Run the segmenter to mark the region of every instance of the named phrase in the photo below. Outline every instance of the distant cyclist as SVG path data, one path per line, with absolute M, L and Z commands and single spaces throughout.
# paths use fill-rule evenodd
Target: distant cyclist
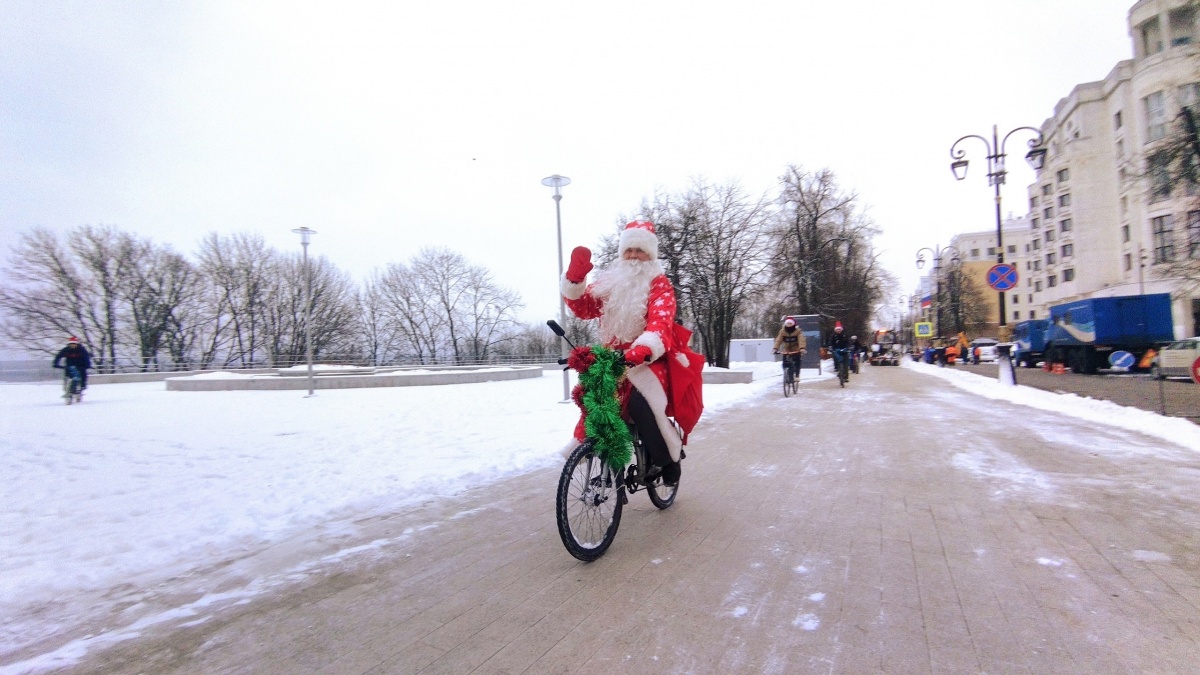
M 91 368 L 90 355 L 75 336 L 71 336 L 63 349 L 58 352 L 53 361 L 53 368 L 62 368 L 75 367 L 79 373 L 81 384 L 81 391 L 87 388 L 87 370 Z M 65 362 L 64 366 L 59 364 Z
M 785 319 L 783 326 L 777 335 L 774 342 L 774 351 L 783 355 L 783 367 L 790 370 L 794 379 L 800 370 L 800 359 L 806 353 L 802 331 L 796 325 L 795 320 L 789 317 Z
M 844 330 L 840 321 L 835 323 L 834 331 L 829 339 L 827 346 L 834 360 L 835 370 L 844 363 L 845 363 L 848 370 L 851 345 L 849 338 L 844 334 Z

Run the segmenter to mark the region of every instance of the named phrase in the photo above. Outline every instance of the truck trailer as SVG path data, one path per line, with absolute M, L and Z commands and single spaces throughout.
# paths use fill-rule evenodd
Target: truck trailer
M 1117 350 L 1131 352 L 1138 360 L 1149 349 L 1160 343 L 1174 340 L 1170 294 L 1162 294 L 1092 298 L 1052 306 L 1045 334 L 1045 360 L 1050 363 L 1061 363 L 1071 368 L 1072 372 L 1094 374 L 1099 368 L 1107 367 L 1109 356 Z

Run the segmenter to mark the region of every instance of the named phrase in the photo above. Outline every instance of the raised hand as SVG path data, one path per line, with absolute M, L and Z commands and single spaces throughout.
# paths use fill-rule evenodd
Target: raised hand
M 579 246 L 572 250 L 570 263 L 564 277 L 572 283 L 582 283 L 586 278 L 588 273 L 592 270 L 594 266 L 591 262 L 591 250 L 585 247 Z

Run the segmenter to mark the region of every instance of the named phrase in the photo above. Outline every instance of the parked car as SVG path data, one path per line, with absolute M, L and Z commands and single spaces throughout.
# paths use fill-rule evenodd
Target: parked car
M 1166 377 L 1191 377 L 1191 366 L 1200 356 L 1200 336 L 1172 342 L 1160 350 L 1151 363 L 1151 374 L 1154 379 L 1162 379 Z
M 999 359 L 998 340 L 993 338 L 983 337 L 974 339 L 970 343 L 971 353 L 974 354 L 975 347 L 979 347 L 979 362 L 995 362 Z

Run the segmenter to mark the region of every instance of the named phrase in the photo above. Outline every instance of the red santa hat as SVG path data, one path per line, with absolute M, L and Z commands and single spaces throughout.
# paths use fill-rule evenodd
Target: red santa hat
M 78 344 L 79 341 L 77 337 L 71 335 L 68 339 L 68 343 L 74 344 Z
M 843 327 L 840 321 L 836 321 L 834 329 L 837 330 L 843 330 Z
M 634 221 L 627 224 L 620 235 L 618 252 L 622 253 L 629 248 L 638 248 L 647 253 L 652 260 L 658 259 L 657 247 L 658 243 L 653 223 L 648 221 Z

